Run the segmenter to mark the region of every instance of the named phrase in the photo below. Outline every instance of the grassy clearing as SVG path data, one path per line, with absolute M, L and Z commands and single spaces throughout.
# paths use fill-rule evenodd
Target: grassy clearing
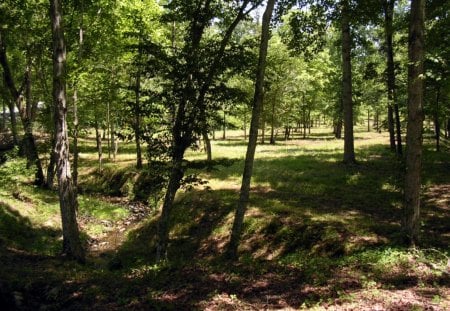
M 63 262 L 55 258 L 44 260 L 29 269 L 0 270 L 0 276 L 20 292 L 29 293 L 25 288 L 36 286 L 36 278 L 44 273 L 52 273 L 52 281 L 47 286 L 46 294 L 58 292 L 57 297 L 33 298 L 36 304 L 98 309 L 111 308 L 162 309 L 277 309 L 281 308 L 318 309 L 328 307 L 355 309 L 381 302 L 383 308 L 421 309 L 430 306 L 443 311 L 449 306 L 450 282 L 447 265 L 450 254 L 449 199 L 446 190 L 450 188 L 450 160 L 447 151 L 437 153 L 427 146 L 424 156 L 423 217 L 422 232 L 424 249 L 409 250 L 403 247 L 400 229 L 403 176 L 400 167 L 401 163 L 388 151 L 386 134 L 356 132 L 356 142 L 358 165 L 348 168 L 341 164 L 343 142 L 321 130 L 314 132 L 307 140 L 278 141 L 276 145 L 258 145 L 250 204 L 246 217 L 239 263 L 231 264 L 220 258 L 229 234 L 240 185 L 245 145 L 237 136 L 213 142 L 214 165 L 210 171 L 203 170 L 205 155 L 202 151 L 188 151 L 189 168 L 186 174 L 197 174 L 209 184 L 179 191 L 173 213 L 168 261 L 160 265 L 154 263 L 154 242 L 158 214 L 151 212 L 143 222 L 122 228 L 112 228 L 107 223 L 125 223 L 130 211 L 119 203 L 112 203 L 103 194 L 116 194 L 114 188 L 128 176 L 122 186 L 140 182 L 132 165 L 133 149 L 129 144 L 114 162 L 107 161 L 103 173 L 97 172 L 93 141 L 84 140 L 80 181 L 84 192 L 80 197 L 80 213 L 83 220 L 82 227 L 87 237 L 120 235 L 121 242 L 91 258 L 85 267 Z M 31 176 L 21 161 L 11 161 L 0 167 L 1 245 L 9 251 L 0 261 L 33 262 L 22 251 L 36 255 L 56 255 L 60 240 L 58 204 L 55 193 L 35 188 L 25 176 Z M 140 190 L 151 189 L 152 183 L 144 183 Z M 17 237 L 18 232 L 32 232 L 30 236 Z M 133 200 L 135 192 L 121 193 Z M 69 285 L 64 291 L 60 286 L 61 281 Z

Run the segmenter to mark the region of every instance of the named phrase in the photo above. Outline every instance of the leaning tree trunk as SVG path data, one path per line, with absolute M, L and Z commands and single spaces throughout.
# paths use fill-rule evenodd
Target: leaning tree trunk
M 253 109 L 250 130 L 249 139 L 243 173 L 242 182 L 238 204 L 236 211 L 229 244 L 227 250 L 227 254 L 229 258 L 236 259 L 237 257 L 238 246 L 242 233 L 243 220 L 248 205 L 251 179 L 258 134 L 258 127 L 263 101 L 263 90 L 266 61 L 269 37 L 270 37 L 270 23 L 273 10 L 276 0 L 268 0 L 266 9 L 263 16 L 261 39 L 259 51 L 259 59 L 258 63 L 254 97 L 253 102 Z
M 79 230 L 76 217 L 77 203 L 76 193 L 71 175 L 69 156 L 69 149 L 67 125 L 67 112 L 65 82 L 65 73 L 66 51 L 62 23 L 62 16 L 60 0 L 50 0 L 50 13 L 52 29 L 53 49 L 53 91 L 54 113 L 56 143 L 55 150 L 57 165 L 58 189 L 62 221 L 63 241 L 63 253 L 70 258 L 73 258 L 81 262 L 85 261 L 85 254 L 79 236 Z
M 422 133 L 424 116 L 423 109 L 423 79 L 424 70 L 423 66 L 424 54 L 424 22 L 425 0 L 411 0 L 411 13 L 409 29 L 409 39 L 408 56 L 409 60 L 408 73 L 408 115 L 407 134 L 406 165 L 405 188 L 405 210 L 404 226 L 407 242 L 413 246 L 418 242 L 420 227 L 420 196 L 421 174 L 422 142 Z
M 355 159 L 354 146 L 353 121 L 352 85 L 351 54 L 351 44 L 352 46 L 350 30 L 350 16 L 348 0 L 341 0 L 342 12 L 341 20 L 342 42 L 342 93 L 344 120 L 344 157 L 343 162 L 347 164 L 353 164 L 357 161 Z

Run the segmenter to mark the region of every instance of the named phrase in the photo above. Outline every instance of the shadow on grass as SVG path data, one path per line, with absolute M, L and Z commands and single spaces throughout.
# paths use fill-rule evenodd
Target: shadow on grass
M 59 238 L 62 234 L 60 230 L 56 230 L 48 227 L 35 227 L 28 218 L 24 217 L 17 211 L 8 204 L 0 201 L 0 242 L 3 246 L 21 250 L 26 252 L 43 254 L 46 255 L 54 255 L 61 246 L 60 245 Z

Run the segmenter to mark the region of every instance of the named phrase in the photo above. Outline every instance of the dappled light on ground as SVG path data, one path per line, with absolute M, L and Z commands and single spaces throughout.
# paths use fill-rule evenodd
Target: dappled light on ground
M 101 172 L 96 168 L 93 141 L 86 141 L 84 163 L 80 177 L 79 218 L 85 242 L 89 249 L 88 263 L 82 266 L 57 257 L 61 239 L 58 201 L 55 192 L 37 189 L 21 176 L 23 162 L 1 166 L 3 183 L 0 189 L 0 265 L 15 267 L 8 269 L 0 268 L 0 278 L 16 291 L 26 307 L 46 306 L 53 309 L 90 310 L 147 309 L 171 310 L 192 309 L 217 310 L 310 309 L 325 310 L 412 310 L 416 309 L 445 310 L 450 306 L 449 291 L 450 282 L 448 262 L 449 228 L 449 159 L 426 152 L 423 222 L 422 231 L 427 248 L 411 250 L 403 247 L 401 231 L 403 178 L 397 160 L 387 149 L 385 135 L 357 133 L 365 138 L 356 141 L 358 164 L 351 167 L 342 165 L 341 142 L 319 132 L 307 140 L 277 141 L 276 145 L 258 145 L 249 207 L 244 224 L 240 260 L 236 263 L 227 262 L 222 256 L 226 247 L 239 193 L 245 146 L 240 140 L 213 141 L 214 160 L 208 164 L 202 151 L 190 151 L 186 162 L 187 172 L 209 182 L 187 187 L 178 194 L 172 215 L 170 241 L 167 261 L 155 264 L 155 241 L 158 217 L 159 187 L 149 168 L 138 173 L 132 164 L 122 162 L 128 155 L 118 155 L 116 167 L 109 163 Z

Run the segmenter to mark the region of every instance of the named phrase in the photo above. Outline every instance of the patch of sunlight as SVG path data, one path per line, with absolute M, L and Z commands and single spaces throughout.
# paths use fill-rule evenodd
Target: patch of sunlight
M 358 172 L 352 175 L 348 178 L 346 183 L 349 185 L 353 185 L 353 186 L 358 184 L 359 183 L 362 176 L 361 173 Z
M 239 175 L 239 177 L 232 176 L 234 177 L 229 177 L 226 179 L 206 178 L 208 182 L 207 186 L 208 186 L 213 190 L 221 190 L 219 189 L 226 190 L 239 190 L 241 186 L 241 183 L 242 179 Z
M 397 192 L 397 190 L 395 186 L 396 185 L 394 185 L 390 183 L 386 182 L 387 183 L 383 183 L 381 187 L 382 190 L 392 192 Z

